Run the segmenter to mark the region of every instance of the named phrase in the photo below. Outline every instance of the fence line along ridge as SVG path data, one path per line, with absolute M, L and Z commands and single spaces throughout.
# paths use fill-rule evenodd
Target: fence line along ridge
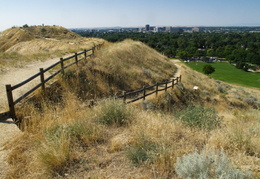
M 42 68 L 39 69 L 39 72 L 25 80 L 15 85 L 7 84 L 6 87 L 6 92 L 8 101 L 9 111 L 2 113 L 0 113 L 0 119 L 3 118 L 12 118 L 15 122 L 17 119 L 15 109 L 15 105 L 32 93 L 37 89 L 41 87 L 44 92 L 45 88 L 45 84 L 50 80 L 60 73 L 64 74 L 64 70 L 69 67 L 76 64 L 77 66 L 79 61 L 85 60 L 89 57 L 94 55 L 96 49 L 99 49 L 103 44 L 104 43 L 96 45 L 95 46 L 91 48 L 74 54 L 74 55 L 64 58 L 60 58 L 60 60 L 52 65 L 44 69 Z M 13 95 L 13 91 L 25 85 L 33 80 L 38 77 L 40 77 L 40 83 L 35 86 L 28 91 L 26 92 L 15 100 L 14 101 Z M 51 70 L 58 65 L 60 65 L 60 69 L 55 72 L 50 76 L 47 78 L 45 78 L 45 73 Z M 75 61 L 67 65 L 66 66 L 64 62 L 73 59 L 74 57 Z
M 126 92 L 125 91 L 123 95 L 118 96 L 114 97 L 117 98 L 115 99 L 122 98 L 124 102 L 125 103 L 127 104 L 132 103 L 141 99 L 145 100 L 146 97 L 151 95 L 155 93 L 156 93 L 156 97 L 158 94 L 158 92 L 163 91 L 167 91 L 167 89 L 172 88 L 181 81 L 182 76 L 180 74 L 180 76 L 175 78 L 170 81 L 163 82 L 159 83 L 157 82 L 156 84 L 149 86 L 145 86 L 142 88 L 134 91 Z M 127 97 L 130 96 L 130 97 L 138 94 L 141 93 L 142 93 L 142 96 L 137 96 L 139 97 L 129 100 L 131 101 L 126 101 Z M 161 86 L 164 85 L 163 87 Z M 168 85 L 169 84 L 171 85 Z M 154 91 L 151 91 L 152 90 Z

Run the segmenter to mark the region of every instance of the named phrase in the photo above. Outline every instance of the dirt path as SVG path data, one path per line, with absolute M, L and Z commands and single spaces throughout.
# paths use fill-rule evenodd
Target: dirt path
M 5 85 L 8 84 L 14 85 L 21 82 L 39 72 L 39 68 L 45 68 L 50 66 L 55 63 L 60 59 L 57 58 L 55 59 L 50 59 L 46 61 L 42 62 L 34 62 L 25 66 L 26 67 L 20 68 L 9 68 L 7 72 L 5 73 L 0 73 L 0 113 L 8 111 L 7 106 L 7 101 Z M 8 154 L 10 151 L 8 150 L 4 147 L 7 142 L 21 135 L 22 133 L 15 124 L 14 124 L 12 119 L 2 120 L 0 118 L 0 179 L 5 178 L 5 175 L 8 168 L 7 160 Z M 26 91 L 33 87 L 33 85 L 38 84 L 40 80 L 41 79 L 37 78 L 36 79 L 29 83 L 23 87 L 19 88 L 16 90 L 14 90 L 14 100 Z M 45 73 L 46 77 L 48 77 L 49 73 Z
M 42 62 L 35 62 L 27 65 L 23 68 L 9 68 L 7 72 L 5 73 L 0 74 L 0 112 L 2 112 L 5 108 L 6 110 L 7 103 L 6 90 L 5 85 L 8 84 L 14 85 L 17 84 L 39 72 L 39 68 L 45 68 L 50 66 L 59 60 L 59 59 L 55 58 L 57 59 L 50 59 L 46 61 Z M 34 85 L 39 83 L 40 82 L 40 78 L 39 77 L 37 78 L 31 82 L 13 91 L 14 99 L 18 97 L 33 86 Z M 46 77 L 50 74 L 46 73 L 45 73 Z
M 171 60 L 177 68 L 176 72 L 175 73 L 169 80 L 171 80 L 175 79 L 181 75 L 181 66 L 177 63 L 181 63 L 180 62 L 179 60 Z M 146 100 L 150 100 L 156 97 L 156 96 L 155 92 L 154 94 L 150 95 L 145 98 Z M 141 100 L 139 100 L 137 101 L 130 104 L 139 105 Z M 165 87 L 165 85 L 161 86 L 159 86 L 159 89 L 164 89 Z M 159 91 L 158 94 L 165 92 L 163 91 Z

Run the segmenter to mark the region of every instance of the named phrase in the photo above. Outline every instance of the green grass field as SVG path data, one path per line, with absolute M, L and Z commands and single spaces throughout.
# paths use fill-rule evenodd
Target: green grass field
M 240 70 L 238 69 L 231 65 L 231 64 L 223 62 L 220 62 L 216 63 L 209 63 L 215 68 L 215 72 L 209 76 L 216 79 L 224 81 L 229 83 L 236 84 L 249 87 L 253 87 L 260 88 L 260 73 L 244 72 L 246 71 Z M 197 62 L 191 62 L 189 63 L 184 63 L 193 69 L 202 73 L 203 66 L 207 63 Z

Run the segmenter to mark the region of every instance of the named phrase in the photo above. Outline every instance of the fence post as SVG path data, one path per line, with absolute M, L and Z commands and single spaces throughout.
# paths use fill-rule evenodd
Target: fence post
M 44 73 L 44 69 L 42 68 L 40 68 L 40 75 L 42 87 L 43 92 L 45 90 L 45 86 Z
M 165 84 L 165 93 L 167 91 L 167 87 L 168 83 L 167 81 Z
M 93 107 L 94 105 L 94 99 L 91 99 L 90 102 L 90 107 Z
M 61 70 L 62 75 L 64 75 L 64 67 L 63 58 L 60 58 Z
M 84 55 L 85 61 L 87 56 L 86 48 L 84 51 Z
M 145 100 L 146 94 L 146 87 L 144 85 L 143 90 L 143 100 Z
M 75 60 L 77 66 L 78 64 L 78 55 L 79 54 L 75 53 Z
M 179 81 L 181 82 L 182 75 L 181 74 L 179 78 L 181 79 Z
M 175 79 L 172 79 L 172 90 L 174 87 L 174 83 Z
M 158 96 L 158 88 L 159 84 L 160 83 L 156 82 L 156 96 Z
M 126 103 L 126 98 L 127 94 L 126 96 L 126 91 L 123 92 L 124 97 L 123 98 L 123 102 Z
M 16 119 L 16 115 L 14 105 L 15 105 L 13 99 L 12 88 L 10 84 L 8 84 L 7 86 L 6 84 L 6 89 L 8 101 L 10 113 L 10 117 L 14 119 L 15 121 Z
M 95 47 L 96 46 L 92 47 L 92 55 L 94 55 L 95 51 Z

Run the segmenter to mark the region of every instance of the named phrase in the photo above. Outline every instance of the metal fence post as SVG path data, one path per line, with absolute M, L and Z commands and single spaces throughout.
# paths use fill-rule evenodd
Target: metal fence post
M 167 90 L 167 86 L 168 82 L 166 82 L 165 85 L 165 93 Z
M 174 87 L 174 83 L 175 79 L 172 79 L 172 90 Z

